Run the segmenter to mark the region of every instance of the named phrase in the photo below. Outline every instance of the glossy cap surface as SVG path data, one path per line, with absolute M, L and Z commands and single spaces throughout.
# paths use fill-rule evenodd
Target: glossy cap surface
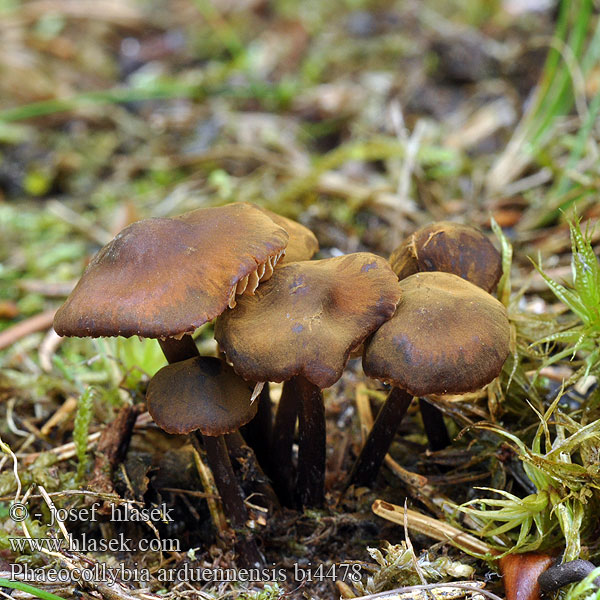
M 394 271 L 400 280 L 418 272 L 437 271 L 452 273 L 490 292 L 495 288 L 502 274 L 502 264 L 501 255 L 483 233 L 474 227 L 450 222 L 437 222 L 417 230 L 404 241 L 391 255 L 390 262 Z
M 510 327 L 504 306 L 487 292 L 455 275 L 440 272 L 415 274 L 399 282 L 402 292 L 402 298 L 393 318 L 383 324 L 365 344 L 363 367 L 366 374 L 406 390 L 417 397 L 433 394 L 460 394 L 479 389 L 498 376 L 509 353 Z
M 197 209 L 174 218 L 153 218 L 134 223 L 124 229 L 93 258 L 76 287 L 56 314 L 54 325 L 57 334 L 82 337 L 117 336 L 169 337 L 191 332 L 235 304 L 235 294 L 247 290 L 253 292 L 261 276 L 265 277 L 272 272 L 272 262 L 277 260 L 287 244 L 288 234 L 262 212 L 249 204 L 238 203 L 221 207 Z
M 251 403 L 252 387 L 238 376 L 229 365 L 219 359 L 212 357 L 197 357 L 168 365 L 159 370 L 151 380 L 146 394 L 148 410 L 158 426 L 166 432 L 174 434 L 185 434 L 198 430 L 205 435 L 214 436 L 223 435 L 235 431 L 252 419 L 257 412 L 258 402 Z
M 320 388 L 329 387 L 340 378 L 351 351 L 393 314 L 400 296 L 397 279 L 385 259 L 369 253 L 357 253 L 324 260 L 290 263 L 275 270 L 271 279 L 260 286 L 254 296 L 241 298 L 236 309 L 223 314 L 216 322 L 215 337 L 238 373 L 247 380 L 281 382 L 301 374 Z

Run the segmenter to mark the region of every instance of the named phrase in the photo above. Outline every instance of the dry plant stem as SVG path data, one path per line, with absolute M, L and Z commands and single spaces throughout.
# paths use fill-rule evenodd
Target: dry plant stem
M 236 546 L 240 561 L 245 567 L 250 568 L 260 567 L 263 563 L 263 559 L 253 538 L 247 530 L 248 512 L 243 500 L 242 494 L 230 461 L 226 443 L 223 436 L 212 437 L 203 435 L 202 439 L 208 462 L 213 473 L 217 487 L 223 503 L 225 513 L 229 519 L 232 526 L 236 531 Z
M 269 383 L 266 382 L 257 400 L 258 404 L 258 409 L 254 418 L 246 425 L 241 429 L 244 439 L 253 451 L 257 459 L 260 464 L 267 464 L 270 454 L 270 448 L 272 432 L 272 411 L 269 387 Z
M 214 476 L 203 460 L 202 457 L 204 453 L 199 440 L 197 436 L 191 434 L 190 438 L 194 451 L 194 461 L 201 480 L 212 521 L 218 532 L 220 534 L 228 529 L 228 525 L 224 516 L 220 498 L 214 480 Z
M 93 476 L 89 486 L 92 491 L 111 494 L 115 492 L 112 477 L 113 470 L 124 458 L 128 449 L 136 420 L 141 411 L 141 407 L 127 405 L 122 408 L 109 426 L 104 429 L 99 439 L 96 449 Z M 101 512 L 110 511 L 106 502 L 102 508 Z
M 324 501 L 324 492 L 326 457 L 326 436 L 325 415 L 323 397 L 320 388 L 302 376 L 293 377 L 295 387 L 300 403 L 298 419 L 299 423 L 299 442 L 297 488 L 297 497 L 300 507 L 317 507 L 322 505 Z
M 276 415 L 272 438 L 271 450 L 269 459 L 266 463 L 268 474 L 271 478 L 282 505 L 290 507 L 293 505 L 293 495 L 292 491 L 294 478 L 294 468 L 292 460 L 292 449 L 299 406 L 299 400 L 293 380 L 284 383 Z
M 404 390 L 394 387 L 378 413 L 377 418 L 348 479 L 348 485 L 367 486 L 371 484 L 376 477 L 392 442 L 398 427 L 406 413 L 412 400 L 413 396 Z
M 430 403 L 427 399 L 419 398 L 419 405 L 424 427 L 428 440 L 429 449 L 434 452 L 445 448 L 450 445 L 451 441 L 444 421 L 442 411 L 436 406 Z
M 8 347 L 26 336 L 51 327 L 53 322 L 54 315 L 57 310 L 51 309 L 28 318 L 6 329 L 0 333 L 0 350 Z
M 498 555 L 497 551 L 483 541 L 444 522 L 421 514 L 413 510 L 406 510 L 399 506 L 378 499 L 372 504 L 372 509 L 375 514 L 385 519 L 404 527 L 406 520 L 408 528 L 437 540 L 447 542 L 459 548 L 468 550 L 483 555 Z

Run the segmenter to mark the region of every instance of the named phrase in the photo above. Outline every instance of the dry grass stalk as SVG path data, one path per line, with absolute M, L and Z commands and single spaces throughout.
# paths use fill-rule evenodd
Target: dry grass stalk
M 385 519 L 403 526 L 406 518 L 408 527 L 432 538 L 478 554 L 498 554 L 491 546 L 480 540 L 444 522 L 421 514 L 412 510 L 406 510 L 399 506 L 391 504 L 382 500 L 376 500 L 373 504 L 372 509 L 374 513 Z

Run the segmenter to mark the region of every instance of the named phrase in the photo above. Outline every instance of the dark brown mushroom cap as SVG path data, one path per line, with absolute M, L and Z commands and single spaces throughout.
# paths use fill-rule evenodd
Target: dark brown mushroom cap
M 384 259 L 369 253 L 357 253 L 324 260 L 290 263 L 275 270 L 271 279 L 259 287 L 255 295 L 240 298 L 236 308 L 220 316 L 215 325 L 215 337 L 238 373 L 247 380 L 281 382 L 301 374 L 320 388 L 329 387 L 340 378 L 351 351 L 393 314 L 400 296 L 397 279 Z
M 390 262 L 394 271 L 401 280 L 417 272 L 434 271 L 441 271 L 455 274 L 489 292 L 495 288 L 502 274 L 502 262 L 501 255 L 483 233 L 474 227 L 450 222 L 437 222 L 417 230 L 404 241 L 391 255 Z
M 235 373 L 232 368 L 223 361 L 213 357 L 197 357 L 168 365 L 159 370 L 150 381 L 146 394 L 148 410 L 158 426 L 170 434 L 186 434 L 199 429 L 205 435 L 214 436 L 223 435 L 235 431 L 252 419 L 257 412 L 258 402 L 251 403 L 252 387 Z
M 54 327 L 58 334 L 79 337 L 120 336 L 168 337 L 190 332 L 218 315 L 235 302 L 235 292 L 242 293 L 252 276 L 257 286 L 260 272 L 265 276 L 272 272 L 272 263 L 285 247 L 288 239 L 287 233 L 259 210 L 248 204 L 238 203 L 221 207 L 198 209 L 174 218 L 153 218 L 134 223 L 123 230 L 93 258 L 78 284 L 55 316 Z
M 363 367 L 366 374 L 406 390 L 416 396 L 426 396 L 432 394 L 465 393 L 482 387 L 498 376 L 509 353 L 510 326 L 504 306 L 487 292 L 455 275 L 439 272 L 415 274 L 399 282 L 402 292 L 402 298 L 393 318 L 383 324 L 365 344 Z
M 289 235 L 288 245 L 285 250 L 285 254 L 279 264 L 280 265 L 295 262 L 309 260 L 318 252 L 319 248 L 318 240 L 312 231 L 303 225 L 286 217 L 284 217 L 265 208 L 256 206 L 271 218 L 274 222 L 285 230 Z

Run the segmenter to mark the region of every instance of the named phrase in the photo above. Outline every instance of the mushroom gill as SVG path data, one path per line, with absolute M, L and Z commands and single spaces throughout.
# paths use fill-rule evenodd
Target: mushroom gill
M 281 250 L 280 252 L 268 257 L 267 261 L 258 264 L 256 269 L 241 279 L 231 288 L 228 304 L 229 308 L 234 308 L 236 305 L 236 296 L 244 294 L 253 295 L 257 288 L 259 283 L 267 281 L 273 275 L 273 269 L 285 254 L 285 250 Z

